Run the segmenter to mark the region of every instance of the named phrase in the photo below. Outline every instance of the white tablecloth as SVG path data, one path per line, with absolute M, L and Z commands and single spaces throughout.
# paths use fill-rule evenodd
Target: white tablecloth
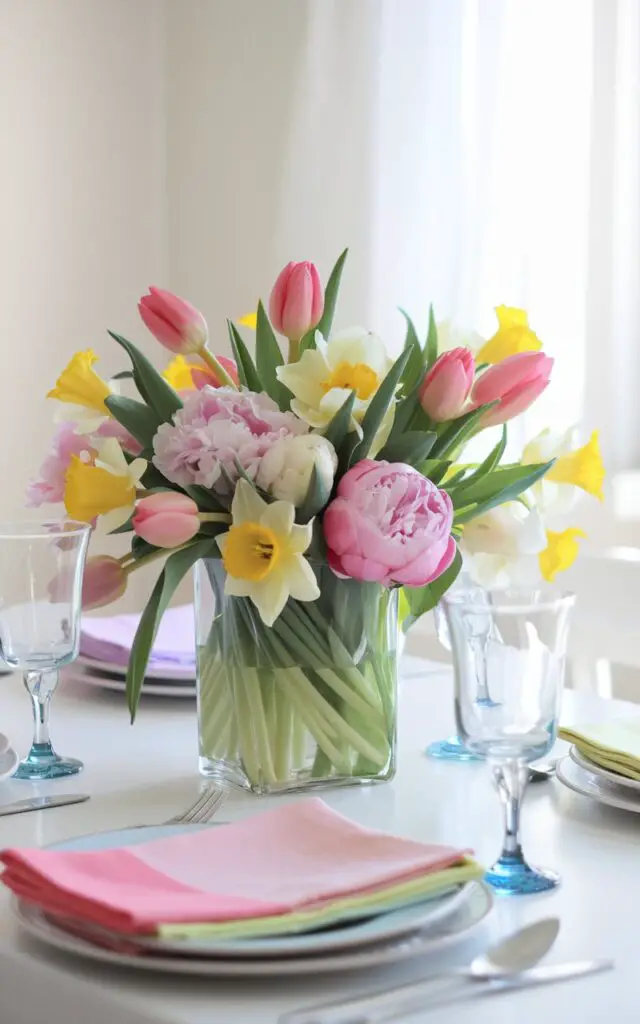
M 572 793 L 555 781 L 530 787 L 524 815 L 524 847 L 530 860 L 559 869 L 564 885 L 555 894 L 525 898 L 502 898 L 477 934 L 435 960 L 418 960 L 368 973 L 237 982 L 211 981 L 117 970 L 62 956 L 22 936 L 11 916 L 8 894 L 0 890 L 0 1023 L 9 1024 L 275 1024 L 281 1011 L 379 985 L 418 978 L 435 969 L 466 963 L 489 942 L 527 921 L 557 914 L 563 925 L 551 959 L 558 960 L 614 956 L 618 966 L 614 972 L 554 987 L 523 992 L 415 1015 L 408 1021 L 508 1024 L 636 1022 L 639 1016 L 640 817 L 599 806 Z M 197 793 L 195 704 L 153 697 L 143 700 L 136 725 L 131 728 L 122 696 L 64 682 L 53 703 L 53 739 L 61 752 L 83 758 L 87 769 L 75 779 L 40 785 L 14 781 L 0 784 L 0 803 L 38 792 L 83 791 L 92 794 L 90 803 L 0 819 L 0 845 L 40 845 L 71 836 L 138 823 L 161 821 L 186 807 Z M 443 737 L 452 729 L 451 679 L 448 672 L 407 657 L 400 692 L 399 770 L 393 783 L 371 787 L 328 790 L 322 795 L 332 806 L 364 824 L 417 838 L 471 846 L 486 864 L 497 855 L 501 838 L 500 808 L 483 765 L 438 763 L 421 756 L 427 741 Z M 0 680 L 0 727 L 22 751 L 29 745 L 30 703 L 17 676 Z M 567 720 L 640 713 L 633 705 L 568 695 L 564 708 Z M 227 802 L 221 816 L 227 821 L 247 814 L 270 803 L 241 795 Z

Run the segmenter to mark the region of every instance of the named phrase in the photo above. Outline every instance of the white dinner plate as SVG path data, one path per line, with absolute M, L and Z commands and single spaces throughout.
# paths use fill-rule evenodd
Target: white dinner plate
M 556 764 L 556 776 L 560 782 L 570 789 L 597 802 L 623 810 L 640 813 L 640 796 L 633 796 L 622 788 L 603 780 L 596 775 L 579 767 L 568 755 Z
M 147 678 L 165 681 L 170 680 L 179 682 L 195 684 L 195 665 L 185 666 L 164 662 L 161 666 L 155 665 L 148 666 L 145 674 Z M 127 666 L 106 662 L 80 654 L 75 663 L 85 666 L 88 670 L 96 670 L 107 673 L 111 676 L 125 679 L 127 670 Z
M 640 780 L 635 780 L 605 768 L 597 764 L 589 759 L 584 755 L 573 745 L 568 754 L 579 767 L 612 783 L 619 786 L 640 792 Z
M 195 681 L 191 680 L 191 685 L 174 681 L 163 682 L 152 677 L 146 677 L 141 692 L 142 697 L 147 696 L 173 697 L 195 699 L 196 695 L 196 688 Z M 126 684 L 125 679 L 107 675 L 95 675 L 83 666 L 81 670 L 79 665 L 75 671 L 71 668 L 67 670 L 66 677 L 84 684 L 121 693 L 126 693 Z
M 383 966 L 415 957 L 438 952 L 465 937 L 487 917 L 493 905 L 493 895 L 483 883 L 472 882 L 468 896 L 455 912 L 434 928 L 383 941 L 359 950 L 281 958 L 209 958 L 163 955 L 141 955 L 104 948 L 68 932 L 55 920 L 46 916 L 39 908 L 14 898 L 11 905 L 18 921 L 29 935 L 59 950 L 116 966 L 163 973 L 224 977 L 296 975 L 347 971 Z
M 458 910 L 473 893 L 473 883 L 465 883 L 417 904 L 401 907 L 373 916 L 363 916 L 362 911 L 352 911 L 347 919 L 331 927 L 302 934 L 227 940 L 199 937 L 172 940 L 145 936 L 126 936 L 126 942 L 154 954 L 175 954 L 201 957 L 237 957 L 266 958 L 315 955 L 386 941 L 419 930 L 432 929 Z M 76 852 L 101 850 L 117 847 L 128 847 L 193 831 L 194 827 L 205 830 L 212 824 L 199 825 L 167 825 L 132 828 L 83 836 L 53 844 L 46 848 Z M 97 942 L 123 940 L 124 936 L 90 925 L 83 929 L 87 935 L 93 934 Z

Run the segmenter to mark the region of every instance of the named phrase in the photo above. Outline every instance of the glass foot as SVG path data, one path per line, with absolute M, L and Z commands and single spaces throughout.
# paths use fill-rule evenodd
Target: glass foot
M 42 780 L 59 778 L 77 774 L 83 769 L 84 765 L 80 760 L 62 757 L 56 754 L 49 744 L 38 745 L 34 744 L 26 758 L 21 761 L 13 777 L 18 779 L 29 780 Z
M 507 895 L 525 895 L 550 891 L 557 887 L 560 882 L 560 876 L 553 871 L 531 867 L 520 857 L 508 857 L 503 855 L 484 876 L 484 880 L 498 892 Z
M 426 748 L 426 755 L 433 758 L 447 760 L 461 761 L 484 760 L 481 756 L 476 754 L 467 748 L 462 742 L 458 736 L 452 736 L 445 740 L 432 743 Z

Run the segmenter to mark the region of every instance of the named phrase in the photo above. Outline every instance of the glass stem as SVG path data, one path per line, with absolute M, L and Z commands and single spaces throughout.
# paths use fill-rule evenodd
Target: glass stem
M 40 751 L 51 750 L 51 745 L 49 729 L 49 718 L 51 698 L 58 684 L 58 670 L 48 670 L 43 672 L 35 671 L 29 671 L 24 674 L 24 684 L 31 698 L 33 711 L 34 723 L 33 748 Z
M 526 764 L 515 761 L 493 765 L 493 778 L 503 806 L 504 818 L 504 839 L 500 860 L 518 861 L 524 863 L 520 839 L 520 817 L 522 801 L 528 778 L 528 768 Z

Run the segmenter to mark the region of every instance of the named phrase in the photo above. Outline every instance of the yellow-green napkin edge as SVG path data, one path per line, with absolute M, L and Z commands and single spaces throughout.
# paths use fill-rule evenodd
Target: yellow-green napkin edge
M 597 740 L 575 729 L 565 727 L 561 727 L 558 732 L 558 736 L 562 739 L 572 743 L 588 758 L 599 763 L 604 757 L 615 764 L 619 774 L 625 774 L 619 768 L 623 768 L 630 772 L 640 774 L 640 758 L 619 748 Z M 624 725 L 620 726 L 624 731 Z
M 228 922 L 182 923 L 159 924 L 156 934 L 162 938 L 173 939 L 203 937 L 224 940 L 286 935 L 308 931 L 337 922 L 343 916 L 354 910 L 360 910 L 364 913 L 375 913 L 393 908 L 400 900 L 406 905 L 413 902 L 419 902 L 420 898 L 484 876 L 485 869 L 471 858 L 467 858 L 449 868 L 390 886 L 382 892 L 369 893 L 342 898 L 316 909 L 302 910 L 286 914 Z

